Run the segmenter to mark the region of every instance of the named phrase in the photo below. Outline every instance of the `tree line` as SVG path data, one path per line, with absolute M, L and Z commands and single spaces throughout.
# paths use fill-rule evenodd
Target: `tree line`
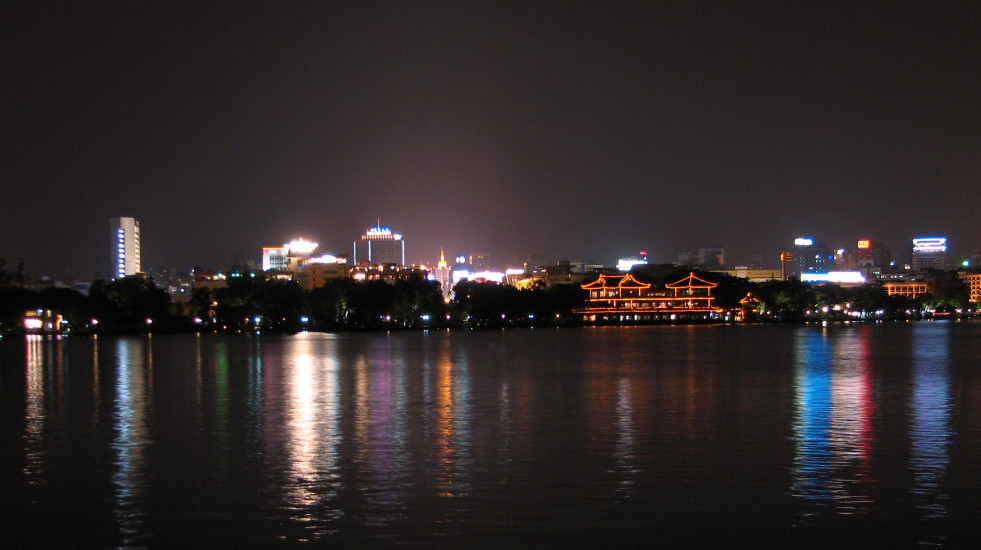
M 226 287 L 195 289 L 187 300 L 174 300 L 150 279 L 135 277 L 93 282 L 87 295 L 71 289 L 54 287 L 36 291 L 13 285 L 0 286 L 0 332 L 18 331 L 26 310 L 58 311 L 72 329 L 111 333 L 266 330 L 284 332 L 307 330 L 373 330 L 430 327 L 496 328 L 514 326 L 552 326 L 578 323 L 575 311 L 585 306 L 587 295 L 579 284 L 535 285 L 527 289 L 487 282 L 463 281 L 454 286 L 454 300 L 445 302 L 438 283 L 415 276 L 390 282 L 376 279 L 362 281 L 346 278 L 328 280 L 324 286 L 307 291 L 293 281 L 245 277 L 229 279 Z M 804 284 L 794 280 L 757 283 L 719 273 L 695 273 L 702 278 L 719 284 L 713 291 L 716 306 L 733 310 L 749 292 L 759 301 L 760 320 L 793 321 L 807 318 L 817 313 L 830 318 L 843 314 L 842 304 L 852 311 L 875 313 L 877 318 L 909 317 L 927 308 L 949 311 L 968 307 L 966 286 L 952 273 L 930 293 L 914 299 L 888 295 L 881 285 L 870 284 L 854 287 Z M 642 269 L 633 272 L 638 279 L 652 284 L 654 290 L 684 277 L 689 271 Z

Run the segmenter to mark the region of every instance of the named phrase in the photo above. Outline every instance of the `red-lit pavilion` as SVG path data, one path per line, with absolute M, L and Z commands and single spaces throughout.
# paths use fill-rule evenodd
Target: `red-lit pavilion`
M 622 323 L 674 321 L 701 321 L 713 319 L 724 310 L 713 305 L 714 297 L 710 294 L 717 284 L 704 280 L 691 273 L 686 277 L 673 283 L 665 284 L 665 291 L 651 291 L 651 284 L 640 282 L 629 273 L 624 275 L 601 275 L 597 280 L 581 286 L 590 293 L 585 308 L 579 311 L 585 323 Z

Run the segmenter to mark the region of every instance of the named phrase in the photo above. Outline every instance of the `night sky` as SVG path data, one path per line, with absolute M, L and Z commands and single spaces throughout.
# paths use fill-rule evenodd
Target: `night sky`
M 838 248 L 865 237 L 884 242 L 901 261 L 913 236 L 948 235 L 958 256 L 981 249 L 978 191 L 981 174 L 981 16 L 975 2 L 814 2 L 807 8 L 783 2 L 432 2 L 206 2 L 193 8 L 166 2 L 23 2 L 2 12 L 0 252 L 10 268 L 22 260 L 28 273 L 87 278 L 107 272 L 110 216 L 134 216 L 142 223 L 144 265 L 219 267 L 261 257 L 261 246 L 277 246 L 299 235 L 319 242 L 323 252 L 350 253 L 352 240 L 378 221 L 405 235 L 410 263 L 435 262 L 439 252 L 488 252 L 494 266 L 516 265 L 529 254 L 611 263 L 644 249 L 657 262 L 703 247 L 723 247 L 732 266 L 760 253 L 772 267 L 797 236 L 807 235 Z

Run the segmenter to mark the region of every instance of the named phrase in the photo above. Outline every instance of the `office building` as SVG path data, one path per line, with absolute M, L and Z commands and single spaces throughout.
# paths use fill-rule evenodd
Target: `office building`
M 112 265 L 111 271 L 113 278 L 117 279 L 129 276 L 135 275 L 141 271 L 141 263 L 140 226 L 138 221 L 131 217 L 115 217 L 110 220 L 111 259 Z
M 475 252 L 467 255 L 467 263 L 472 271 L 485 271 L 490 269 L 490 254 L 486 252 Z
M 878 277 L 890 269 L 891 257 L 890 251 L 881 243 L 864 239 L 857 241 L 856 248 L 837 250 L 834 260 L 838 271 L 855 271 L 862 272 L 867 278 Z
M 714 270 L 721 269 L 725 263 L 725 256 L 723 248 L 700 248 L 697 253 L 687 252 L 680 253 L 677 264 L 681 266 L 696 267 L 708 270 Z
M 803 274 L 826 274 L 834 268 L 834 255 L 824 243 L 816 243 L 813 238 L 801 237 L 795 239 L 790 260 L 791 264 L 790 276 L 800 279 Z
M 405 241 L 401 234 L 395 233 L 388 227 L 376 226 L 368 229 L 353 245 L 353 265 L 406 265 L 405 258 Z
M 349 277 L 351 274 L 351 268 L 343 263 L 315 262 L 311 262 L 302 266 L 298 271 L 296 280 L 302 289 L 306 290 L 310 290 L 324 286 L 328 280 Z
M 288 271 L 297 272 L 300 268 L 313 259 L 312 255 L 319 245 L 314 242 L 308 241 L 300 237 L 289 242 L 280 247 L 262 247 L 262 270 L 275 272 Z
M 262 247 L 262 271 L 283 271 L 287 269 L 287 249 L 284 245 L 283 247 Z
M 945 270 L 950 269 L 947 256 L 947 237 L 921 237 L 913 239 L 913 246 L 911 267 L 913 272 L 920 272 L 928 269 Z

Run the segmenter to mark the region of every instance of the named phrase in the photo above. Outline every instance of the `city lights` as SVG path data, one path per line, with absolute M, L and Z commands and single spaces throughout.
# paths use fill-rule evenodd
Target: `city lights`
M 289 255 L 309 255 L 318 247 L 318 243 L 307 241 L 301 237 L 293 240 L 283 246 Z
M 947 237 L 922 237 L 922 238 L 913 238 L 913 251 L 917 253 L 942 253 L 947 251 Z

